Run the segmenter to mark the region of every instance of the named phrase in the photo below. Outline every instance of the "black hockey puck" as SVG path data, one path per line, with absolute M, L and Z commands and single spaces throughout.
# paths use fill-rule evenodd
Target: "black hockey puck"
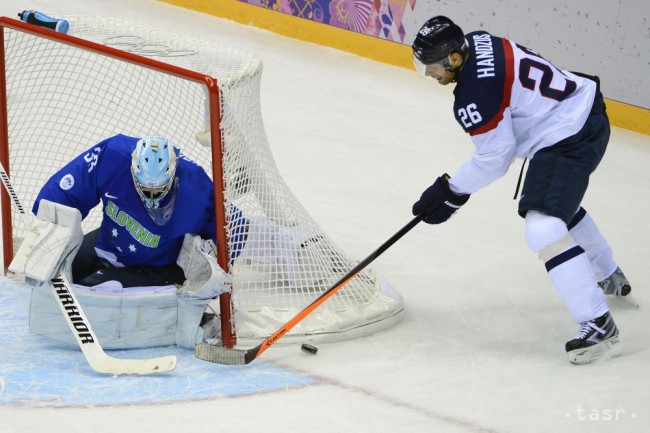
M 306 353 L 313 355 L 317 354 L 318 350 L 318 348 L 312 345 L 308 344 L 302 344 L 301 346 L 301 350 Z

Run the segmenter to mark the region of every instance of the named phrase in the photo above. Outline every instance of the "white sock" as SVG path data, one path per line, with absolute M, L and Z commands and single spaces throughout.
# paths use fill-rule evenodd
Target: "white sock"
M 528 211 L 526 218 L 526 240 L 530 249 L 537 253 L 544 262 L 548 273 L 558 293 L 563 300 L 574 321 L 578 323 L 590 320 L 601 316 L 609 310 L 603 292 L 597 284 L 597 280 L 585 250 L 569 235 L 568 229 L 564 222 L 558 218 L 552 217 L 536 211 Z
M 602 281 L 612 275 L 618 266 L 614 260 L 612 250 L 605 238 L 600 232 L 594 221 L 584 208 L 580 208 L 572 220 L 569 225 L 569 232 L 576 241 L 585 251 L 588 257 L 597 280 Z

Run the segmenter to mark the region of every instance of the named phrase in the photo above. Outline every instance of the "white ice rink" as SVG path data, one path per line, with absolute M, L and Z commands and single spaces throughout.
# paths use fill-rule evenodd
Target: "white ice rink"
M 650 431 L 650 294 L 650 252 L 650 137 L 614 127 L 607 155 L 594 175 L 584 204 L 614 248 L 615 257 L 630 279 L 640 310 L 611 304 L 625 354 L 606 362 L 577 367 L 567 362 L 563 346 L 577 331 L 536 256 L 527 249 L 513 196 L 521 162 L 516 162 L 506 177 L 475 195 L 451 222 L 440 226 L 419 225 L 372 265 L 404 296 L 407 310 L 404 320 L 393 328 L 359 340 L 320 346 L 318 356 L 303 355 L 295 345 L 275 346 L 247 367 L 225 367 L 197 361 L 186 350 L 175 373 L 153 379 L 100 377 L 90 373 L 79 350 L 60 351 L 44 343 L 43 350 L 59 355 L 54 361 L 44 357 L 27 329 L 27 289 L 0 280 L 0 323 L 15 323 L 16 329 L 0 328 L 0 433 L 147 432 L 155 433 L 204 432 L 335 433 L 462 432 L 521 433 L 545 432 L 638 433 Z M 23 9 L 37 9 L 52 15 L 71 14 L 123 16 L 253 51 L 264 61 L 261 96 L 266 131 L 279 168 L 290 188 L 322 227 L 351 256 L 362 259 L 411 219 L 410 206 L 423 189 L 445 170 L 452 173 L 474 149 L 451 115 L 452 89 L 419 78 L 415 72 L 385 65 L 335 50 L 297 41 L 247 26 L 148 0 L 23 1 L 1 0 L 0 15 L 15 17 Z M 39 360 L 50 369 L 48 374 L 25 367 L 23 360 Z M 211 393 L 213 382 L 221 388 Z

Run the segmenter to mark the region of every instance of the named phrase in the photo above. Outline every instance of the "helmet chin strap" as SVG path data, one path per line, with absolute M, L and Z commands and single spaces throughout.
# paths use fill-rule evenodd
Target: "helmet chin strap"
M 450 82 L 455 83 L 457 80 L 458 76 L 460 72 L 463 68 L 468 55 L 462 55 L 463 63 L 459 66 L 454 68 L 452 65 L 452 60 L 451 55 L 452 57 L 453 53 L 448 55 L 447 60 L 446 58 L 443 64 L 443 65 L 447 71 L 453 73 L 453 78 Z
M 449 72 L 453 73 L 453 77 L 451 81 L 453 83 L 457 82 L 457 80 L 460 70 L 460 68 L 455 68 L 457 69 L 449 69 Z

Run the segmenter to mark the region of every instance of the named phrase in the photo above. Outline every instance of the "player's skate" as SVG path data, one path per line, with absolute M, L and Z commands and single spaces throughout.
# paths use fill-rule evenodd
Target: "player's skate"
M 616 325 L 609 312 L 595 319 L 581 323 L 581 327 L 578 333 L 573 339 L 566 343 L 565 348 L 571 363 L 580 365 L 594 362 L 600 359 L 606 359 L 615 356 L 619 354 L 619 333 Z
M 631 286 L 625 275 L 618 266 L 615 271 L 609 277 L 602 281 L 598 282 L 598 284 L 602 289 L 605 294 L 613 297 L 613 299 L 618 299 L 635 308 L 639 308 L 639 306 L 631 294 Z

